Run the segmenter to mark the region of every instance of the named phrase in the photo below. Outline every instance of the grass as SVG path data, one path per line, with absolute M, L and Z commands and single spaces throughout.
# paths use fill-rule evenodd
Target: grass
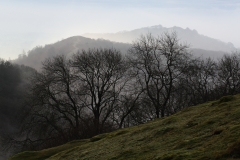
M 26 152 L 20 153 L 9 159 L 11 160 L 30 160 L 34 159 L 43 160 L 90 160 L 94 159 L 101 160 L 123 160 L 127 159 L 148 160 L 185 160 L 198 159 L 204 160 L 215 159 L 219 160 L 232 159 L 240 159 L 240 95 L 224 97 L 217 101 L 208 102 L 197 106 L 187 108 L 171 116 L 155 120 L 145 124 L 115 131 L 115 132 L 99 135 L 89 139 L 70 142 L 64 145 L 36 152 Z

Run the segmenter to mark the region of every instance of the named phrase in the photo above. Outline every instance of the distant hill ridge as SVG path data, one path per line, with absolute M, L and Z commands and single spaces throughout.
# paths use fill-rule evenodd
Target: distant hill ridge
M 124 55 L 128 50 L 131 46 L 131 43 L 139 39 L 141 35 L 145 35 L 150 33 L 154 36 L 161 36 L 164 32 L 168 32 L 177 31 L 178 37 L 182 43 L 190 44 L 190 52 L 197 57 L 201 57 L 206 58 L 210 57 L 214 59 L 220 58 L 225 54 L 230 53 L 237 49 L 230 43 L 225 43 L 218 40 L 201 35 L 195 30 L 185 29 L 178 27 L 166 28 L 159 25 L 157 26 L 147 27 L 134 30 L 130 31 L 126 31 L 114 33 L 98 34 L 83 34 L 88 37 L 79 36 L 75 36 L 67 38 L 52 44 L 48 44 L 44 46 L 36 47 L 29 51 L 27 55 L 20 55 L 18 59 L 14 60 L 14 63 L 27 65 L 38 70 L 41 70 L 42 63 L 46 58 L 50 58 L 57 55 L 64 55 L 68 57 L 77 52 L 83 50 L 87 50 L 90 48 L 114 48 L 121 51 Z
M 212 38 L 199 34 L 196 30 L 192 30 L 188 28 L 184 29 L 180 27 L 176 27 L 176 26 L 168 28 L 164 27 L 161 25 L 157 25 L 155 26 L 142 28 L 129 31 L 125 31 L 114 33 L 89 33 L 83 34 L 84 37 L 95 38 L 93 39 L 101 38 L 106 39 L 112 41 L 128 43 L 130 43 L 138 38 L 143 34 L 144 35 L 148 33 L 150 33 L 156 36 L 160 35 L 165 32 L 169 32 L 176 31 L 181 42 L 185 42 L 189 44 L 191 48 L 196 48 L 206 50 L 216 51 L 231 52 L 236 50 L 236 49 L 232 43 L 226 43 L 216 39 Z
M 121 51 L 121 52 L 126 53 L 129 48 L 130 48 L 130 44 L 121 43 L 117 42 L 112 42 L 108 40 L 100 39 L 95 40 L 90 38 L 82 37 L 84 36 L 73 36 L 75 37 L 70 37 L 57 42 L 52 44 L 48 44 L 44 46 L 39 46 L 34 48 L 28 52 L 28 55 L 20 55 L 18 59 L 14 60 L 14 63 L 27 65 L 38 70 L 41 68 L 42 63 L 46 58 L 50 58 L 57 55 L 64 55 L 67 57 L 71 56 L 73 54 L 78 52 L 78 51 L 91 49 L 96 48 L 94 49 L 101 48 L 114 48 Z

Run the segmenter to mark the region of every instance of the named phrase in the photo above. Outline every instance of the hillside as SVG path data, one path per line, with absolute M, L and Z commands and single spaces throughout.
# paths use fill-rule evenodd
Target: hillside
M 103 160 L 108 159 L 123 159 L 121 160 L 130 159 L 168 160 L 193 159 L 236 159 L 240 158 L 240 95 L 223 97 L 219 100 L 210 102 L 192 107 L 187 108 L 178 113 L 168 117 L 149 122 L 145 124 L 120 130 L 110 133 L 99 135 L 90 139 L 80 140 L 71 142 L 64 145 L 36 152 L 24 152 L 16 155 L 9 160 L 31 160 L 36 159 L 41 160 L 45 159 L 50 160 L 58 160 L 62 159 L 66 160 L 101 159 Z
M 208 37 L 204 35 L 199 34 L 196 30 L 192 30 L 188 28 L 184 29 L 180 27 L 169 27 L 171 28 L 164 27 L 160 25 L 156 25 L 158 26 L 146 27 L 128 31 L 113 33 L 89 33 L 83 34 L 84 37 L 95 38 L 101 38 L 113 41 L 119 42 L 130 43 L 138 38 L 142 35 L 144 35 L 150 33 L 155 36 L 158 36 L 165 32 L 169 32 L 176 31 L 181 42 L 190 44 L 191 49 L 192 48 L 196 48 L 205 50 L 216 51 L 231 52 L 236 50 L 236 49 L 232 43 L 226 43 L 216 39 Z

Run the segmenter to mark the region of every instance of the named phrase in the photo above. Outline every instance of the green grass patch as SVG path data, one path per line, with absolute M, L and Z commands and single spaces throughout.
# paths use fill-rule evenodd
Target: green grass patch
M 34 152 L 26 152 L 20 153 L 9 159 L 11 160 L 30 160 L 37 159 L 41 160 L 45 159 L 50 160 L 86 160 L 90 159 L 107 160 L 127 159 L 148 160 L 191 160 L 195 159 L 204 160 L 214 159 L 218 160 L 233 159 L 240 159 L 240 95 L 233 96 L 226 96 L 218 100 L 187 108 L 171 116 L 155 120 L 142 125 L 121 129 L 111 133 L 102 134 L 89 139 L 71 142 L 61 146 Z

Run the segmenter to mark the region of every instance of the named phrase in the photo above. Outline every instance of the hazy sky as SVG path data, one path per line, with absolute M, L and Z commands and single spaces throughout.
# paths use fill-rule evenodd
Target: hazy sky
M 14 59 L 25 50 L 26 52 L 36 46 L 52 43 L 65 38 L 85 33 L 102 32 L 100 33 L 115 32 L 126 30 L 131 30 L 144 27 L 152 26 L 160 24 L 165 27 L 169 27 L 178 26 L 184 28 L 188 27 L 191 29 L 195 29 L 201 34 L 227 42 L 232 42 L 236 47 L 240 47 L 240 0 L 37 0 L 0 0 L 0 58 L 9 59 Z

